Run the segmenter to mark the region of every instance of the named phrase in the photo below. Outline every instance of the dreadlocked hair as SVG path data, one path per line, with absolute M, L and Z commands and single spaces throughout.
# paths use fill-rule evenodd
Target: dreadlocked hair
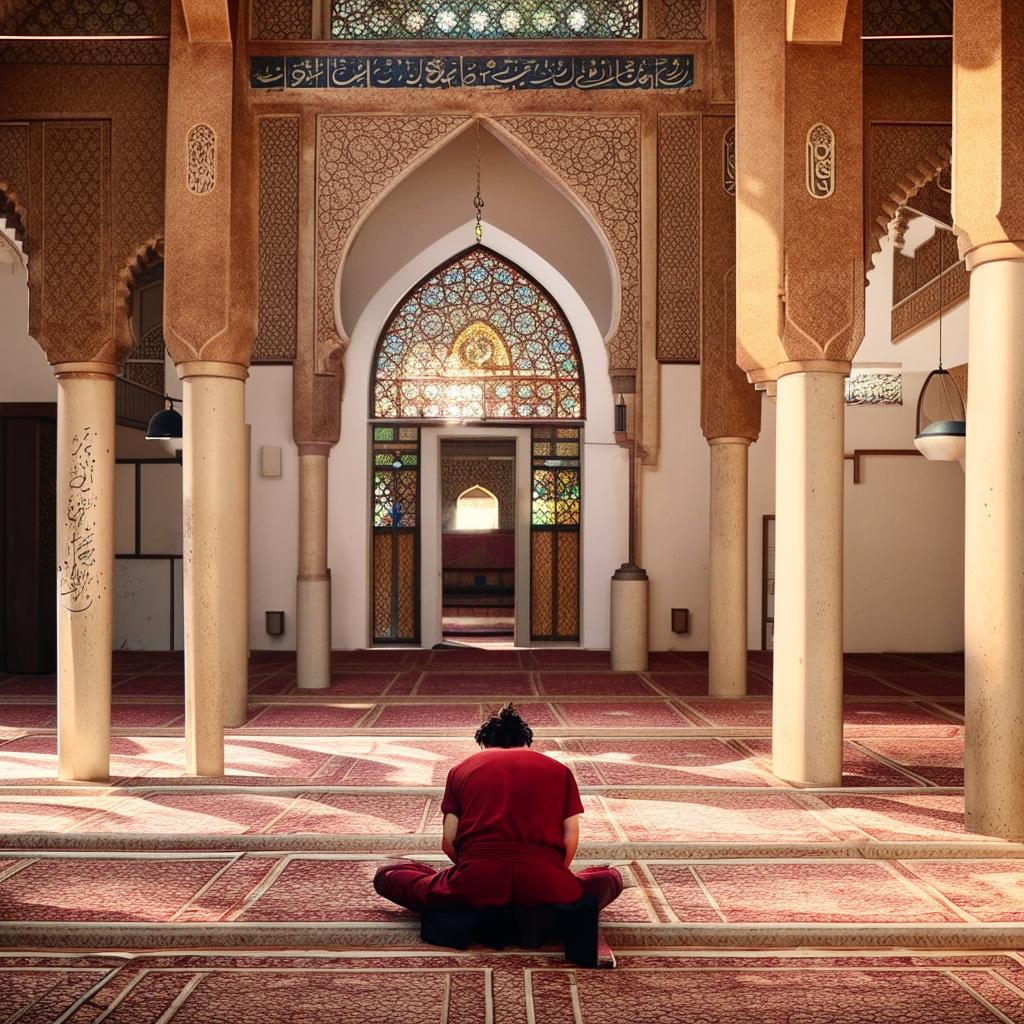
M 533 734 L 532 730 L 520 716 L 513 703 L 508 702 L 499 709 L 498 713 L 487 720 L 475 733 L 475 741 L 483 748 L 505 748 L 528 747 L 532 744 Z

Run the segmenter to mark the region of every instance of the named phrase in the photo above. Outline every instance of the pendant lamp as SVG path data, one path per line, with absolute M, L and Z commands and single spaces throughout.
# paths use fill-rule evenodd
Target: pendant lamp
M 181 439 L 183 435 L 183 423 L 181 415 L 173 407 L 176 400 L 165 394 L 164 399 L 166 404 L 164 408 L 156 412 L 150 419 L 145 437 L 146 440 L 174 440 Z
M 917 406 L 915 447 L 928 459 L 934 461 L 957 461 L 965 457 L 966 445 L 966 412 L 960 392 L 950 374 L 942 365 L 942 292 L 944 280 L 940 273 L 939 282 L 939 352 L 938 367 L 929 374 L 921 390 Z

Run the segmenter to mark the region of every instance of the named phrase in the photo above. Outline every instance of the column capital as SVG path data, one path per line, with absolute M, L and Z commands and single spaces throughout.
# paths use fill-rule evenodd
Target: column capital
M 750 446 L 753 442 L 751 438 L 740 436 L 722 436 L 720 437 L 707 438 L 707 442 L 709 446 L 716 445 L 739 444 L 739 445 Z
M 1024 260 L 1024 239 L 993 241 L 978 246 L 965 252 L 964 257 L 967 270 L 971 271 L 986 263 L 1007 260 Z
M 296 444 L 299 457 L 310 456 L 316 456 L 329 457 L 333 444 L 330 442 L 300 442 Z
M 850 361 L 825 360 L 794 360 L 780 363 L 765 369 L 748 372 L 748 379 L 755 385 L 763 384 L 770 385 L 782 377 L 796 373 L 835 373 L 847 377 L 851 371 L 852 365 Z
M 179 379 L 184 380 L 196 377 L 214 377 L 240 380 L 244 381 L 248 376 L 248 367 L 237 363 L 214 361 L 184 361 L 177 364 L 176 369 Z
M 113 363 L 94 361 L 82 361 L 80 362 L 62 362 L 52 364 L 52 370 L 58 379 L 76 378 L 83 379 L 95 379 L 114 378 L 120 373 L 120 365 Z

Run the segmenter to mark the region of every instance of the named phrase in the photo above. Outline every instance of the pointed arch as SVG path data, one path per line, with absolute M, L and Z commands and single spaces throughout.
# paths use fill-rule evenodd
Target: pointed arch
M 358 319 L 359 309 L 354 316 L 346 316 L 342 297 L 343 287 L 352 254 L 360 235 L 395 192 L 437 155 L 478 126 L 519 162 L 533 172 L 566 202 L 583 221 L 599 247 L 607 270 L 610 307 L 606 320 L 600 312 L 594 311 L 606 344 L 617 334 L 621 317 L 622 293 L 621 269 L 610 236 L 589 202 L 538 152 L 506 126 L 484 115 L 474 115 L 453 126 L 454 117 L 445 118 L 430 144 L 408 158 L 406 164 L 366 200 L 344 230 L 344 238 L 340 245 L 333 284 L 334 326 L 343 347 L 347 347 L 352 328 Z M 364 172 L 379 183 L 382 177 L 377 156 L 377 163 Z M 406 122 L 431 122 L 438 119 L 405 117 Z M 332 231 L 339 232 L 338 217 L 332 221 Z M 380 118 L 395 120 L 395 115 L 376 115 Z M 536 250 L 536 243 L 523 239 Z M 356 167 L 355 174 L 362 175 L 363 171 Z M 372 151 L 366 151 L 367 158 L 373 156 Z M 576 289 L 585 294 L 578 282 Z M 388 121 L 381 130 L 388 131 Z
M 484 245 L 475 245 L 441 264 L 411 289 L 394 308 L 378 337 L 371 368 L 369 417 L 376 419 L 502 421 L 511 419 L 581 421 L 585 415 L 584 377 L 579 349 L 570 324 L 554 298 L 524 270 Z
M 455 531 L 494 530 L 498 529 L 500 517 L 499 499 L 492 491 L 480 484 L 473 484 L 458 495 L 455 504 Z

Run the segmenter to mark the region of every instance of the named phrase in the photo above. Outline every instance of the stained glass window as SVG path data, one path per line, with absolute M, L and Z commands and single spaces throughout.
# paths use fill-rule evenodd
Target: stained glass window
M 581 518 L 580 430 L 574 427 L 544 426 L 532 430 L 531 477 L 532 494 L 531 515 L 531 638 L 537 640 L 577 640 L 579 636 L 579 533 Z
M 611 38 L 638 38 L 641 30 L 640 0 L 390 0 L 386 4 L 376 0 L 331 0 L 331 36 L 336 39 L 408 39 Z
M 376 643 L 417 643 L 419 638 L 419 568 L 418 564 L 419 474 L 420 457 L 419 429 L 415 427 L 374 425 L 371 461 L 372 486 L 371 513 L 373 530 L 373 638 Z
M 517 267 L 483 246 L 476 246 L 451 260 L 418 285 L 401 301 L 384 328 L 375 353 L 372 416 L 377 419 L 414 419 L 505 420 L 509 419 L 580 420 L 585 415 L 580 356 L 572 331 L 560 309 L 544 289 Z

